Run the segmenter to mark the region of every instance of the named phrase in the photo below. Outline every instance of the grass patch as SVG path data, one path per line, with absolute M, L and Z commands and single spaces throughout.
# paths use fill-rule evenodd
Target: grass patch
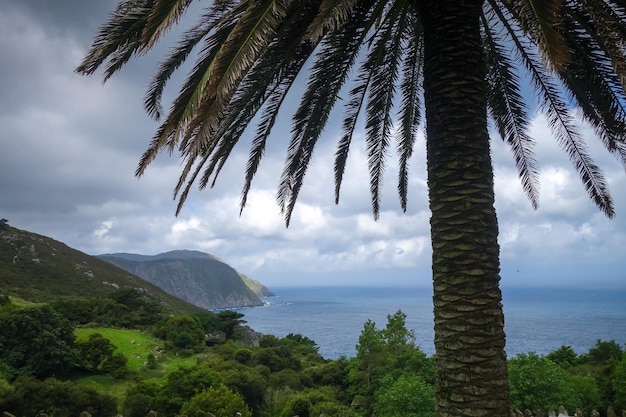
M 98 392 L 113 396 L 116 400 L 118 408 L 119 410 L 125 399 L 127 390 L 133 386 L 135 382 L 131 380 L 122 380 L 116 379 L 108 375 L 91 375 L 93 376 L 81 377 L 72 381 L 78 386 L 90 388 Z
M 146 361 L 149 354 L 158 355 L 158 348 L 163 348 L 163 341 L 160 340 L 145 332 L 136 330 L 109 328 L 82 328 L 76 330 L 77 341 L 86 341 L 91 334 L 97 333 L 101 334 L 104 338 L 108 339 L 116 346 L 118 351 L 125 355 L 128 359 L 128 370 L 133 371 L 141 369 Z
M 136 330 L 109 328 L 81 328 L 74 330 L 78 341 L 86 341 L 91 334 L 98 333 L 115 345 L 118 351 L 124 354 L 128 359 L 127 367 L 131 373 L 124 379 L 116 379 L 108 375 L 92 375 L 82 376 L 73 380 L 78 385 L 91 388 L 99 392 L 114 396 L 119 404 L 123 403 L 127 391 L 131 386 L 135 385 L 137 380 L 159 380 L 164 383 L 166 376 L 182 367 L 189 367 L 197 365 L 198 359 L 196 355 L 185 357 L 178 356 L 163 351 L 163 341 L 158 339 L 146 332 Z M 157 357 L 157 366 L 153 369 L 144 366 L 150 353 Z

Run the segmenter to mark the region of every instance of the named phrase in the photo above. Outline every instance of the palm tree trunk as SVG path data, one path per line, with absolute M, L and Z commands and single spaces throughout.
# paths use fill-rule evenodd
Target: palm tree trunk
M 494 205 L 493 173 L 490 154 L 486 109 L 487 102 L 485 81 L 486 65 L 481 44 L 479 18 L 482 0 L 417 0 L 424 27 L 425 68 L 424 72 L 425 108 L 426 112 L 428 176 L 433 254 L 433 270 L 435 334 L 437 377 L 436 390 L 438 413 L 442 416 L 510 416 L 508 380 L 506 364 L 504 322 L 499 285 L 499 263 L 498 228 Z

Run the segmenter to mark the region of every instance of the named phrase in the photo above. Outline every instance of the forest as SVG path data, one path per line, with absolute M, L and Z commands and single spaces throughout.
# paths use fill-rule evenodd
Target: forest
M 244 314 L 229 310 L 180 315 L 165 314 L 160 305 L 132 289 L 119 289 L 105 297 L 71 297 L 34 305 L 15 298 L 0 295 L 0 409 L 7 416 L 25 417 L 45 414 L 50 417 L 76 417 L 85 412 L 93 416 L 143 417 L 152 412 L 159 416 L 274 417 L 362 417 L 374 415 L 388 417 L 430 417 L 435 415 L 435 377 L 434 358 L 425 354 L 416 344 L 413 332 L 406 327 L 406 315 L 400 310 L 387 316 L 387 322 L 381 327 L 368 319 L 356 343 L 356 356 L 331 359 L 322 357 L 315 342 L 302 334 L 291 333 L 282 338 L 257 333 L 247 327 Z M 596 411 L 602 416 L 610 416 L 626 408 L 626 354 L 617 342 L 599 340 L 588 352 L 580 354 L 566 345 L 544 356 L 530 352 L 507 359 L 513 410 L 526 415 L 546 415 L 563 407 L 572 415 L 590 416 Z

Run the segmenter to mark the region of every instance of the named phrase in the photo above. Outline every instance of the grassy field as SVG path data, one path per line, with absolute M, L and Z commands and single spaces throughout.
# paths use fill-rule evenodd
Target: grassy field
M 108 339 L 116 346 L 118 351 L 124 354 L 128 359 L 128 367 L 130 371 L 135 371 L 143 367 L 149 354 L 158 355 L 159 347 L 163 347 L 163 343 L 149 334 L 141 331 L 124 329 L 104 328 L 82 328 L 75 331 L 77 337 L 77 341 L 86 341 L 91 334 L 97 333 L 101 334 L 104 338 Z
M 75 331 L 77 341 L 86 341 L 91 334 L 98 333 L 115 345 L 118 351 L 124 354 L 128 359 L 127 367 L 131 373 L 135 373 L 141 380 L 151 379 L 165 381 L 168 374 L 182 367 L 189 367 L 197 364 L 197 360 L 194 356 L 182 357 L 162 353 L 163 341 L 156 338 L 148 333 L 136 330 L 105 328 L 82 328 Z M 120 405 L 123 401 L 125 392 L 138 380 L 131 375 L 123 380 L 116 379 L 108 375 L 88 375 L 73 380 L 76 384 L 94 389 L 99 392 L 106 393 L 115 397 Z M 157 359 L 157 367 L 152 369 L 145 366 L 149 354 L 153 354 Z

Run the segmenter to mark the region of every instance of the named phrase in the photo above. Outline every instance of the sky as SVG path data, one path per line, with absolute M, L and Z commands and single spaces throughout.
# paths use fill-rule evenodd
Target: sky
M 371 210 L 366 159 L 361 133 L 355 140 L 346 169 L 340 203 L 334 204 L 333 160 L 342 112 L 339 106 L 316 149 L 289 228 L 285 228 L 275 197 L 289 137 L 291 112 L 281 114 L 242 215 L 238 211 L 251 132 L 246 133 L 212 189 L 193 190 L 178 217 L 172 193 L 182 165 L 176 155 L 161 154 L 140 179 L 133 174 L 158 125 L 143 112 L 143 95 L 159 60 L 165 55 L 176 35 L 166 36 L 153 52 L 134 60 L 104 85 L 101 72 L 88 78 L 74 73 L 98 29 L 117 2 L 113 0 L 4 0 L 0 13 L 0 217 L 8 220 L 11 226 L 48 236 L 90 255 L 123 252 L 151 255 L 175 249 L 198 250 L 213 254 L 245 274 L 270 287 L 304 285 L 431 285 L 431 256 L 424 138 L 421 134 L 410 163 L 409 209 L 403 213 L 396 190 L 396 164 L 391 153 L 386 171 L 379 220 L 374 222 Z M 495 134 L 492 141 L 497 213 L 499 221 L 503 288 L 527 286 L 592 288 L 626 288 L 626 175 L 615 157 L 604 150 L 589 127 L 580 126 L 592 156 L 603 170 L 613 196 L 617 215 L 609 221 L 590 201 L 571 163 L 552 137 L 542 116 L 534 117 L 530 134 L 535 139 L 540 178 L 540 208 L 533 210 L 520 185 L 511 152 Z M 184 71 L 173 78 L 165 98 L 166 109 L 185 76 Z M 182 22 L 194 22 L 194 8 Z

